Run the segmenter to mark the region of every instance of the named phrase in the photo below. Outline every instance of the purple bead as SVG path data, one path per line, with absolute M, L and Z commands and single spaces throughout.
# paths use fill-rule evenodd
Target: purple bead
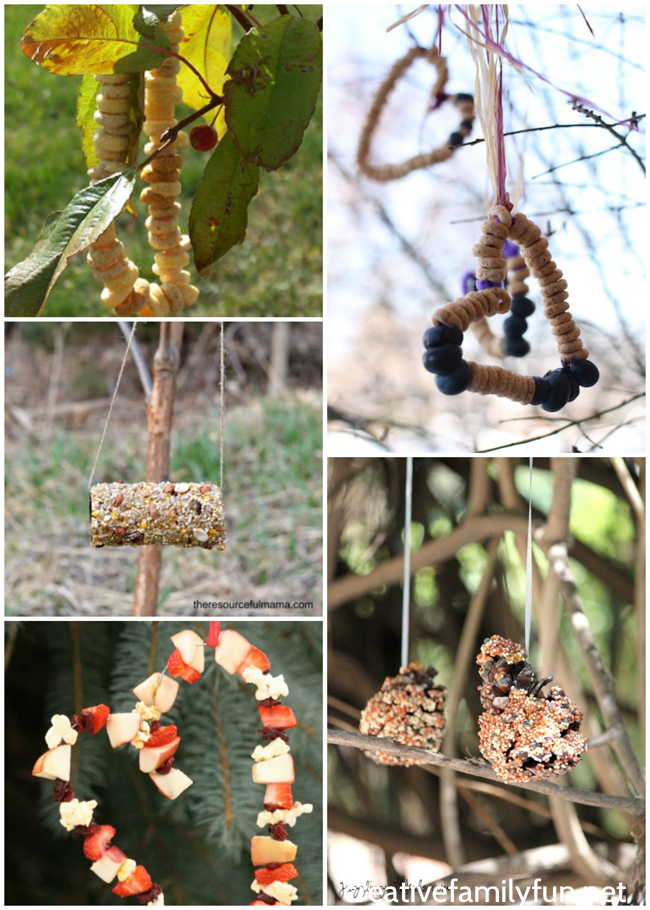
M 503 288 L 505 283 L 501 282 L 496 282 L 485 280 L 477 280 L 477 290 L 483 290 L 491 288 Z
M 506 240 L 502 252 L 503 258 L 511 258 L 515 257 L 519 255 L 519 246 L 515 243 L 509 240 Z

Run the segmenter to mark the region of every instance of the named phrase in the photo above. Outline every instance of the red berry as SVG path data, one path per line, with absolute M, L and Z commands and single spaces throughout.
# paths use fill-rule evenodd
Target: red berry
M 218 136 L 217 132 L 213 126 L 204 124 L 193 128 L 190 133 L 190 142 L 192 147 L 196 150 L 201 152 L 205 152 L 214 148 L 218 141 Z
M 111 709 L 105 705 L 101 704 L 93 707 L 83 709 L 82 716 L 85 731 L 90 734 L 95 734 L 105 726 Z

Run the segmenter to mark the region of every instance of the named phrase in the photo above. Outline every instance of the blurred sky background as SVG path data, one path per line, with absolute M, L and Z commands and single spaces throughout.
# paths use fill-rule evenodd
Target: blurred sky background
M 600 418 L 515 449 L 513 453 L 580 451 L 644 452 L 644 433 L 644 391 L 645 305 L 644 263 L 641 242 L 645 226 L 643 171 L 627 148 L 610 149 L 619 141 L 605 129 L 581 127 L 530 133 L 506 139 L 510 194 L 523 174 L 526 195 L 518 207 L 547 231 L 551 229 L 550 250 L 569 283 L 571 310 L 602 373 L 601 382 L 556 415 L 504 400 L 467 393 L 453 398 L 442 396 L 421 364 L 421 338 L 435 308 L 460 295 L 460 275 L 476 263 L 471 253 L 492 195 L 483 143 L 457 151 L 451 160 L 384 185 L 358 176 L 355 160 L 359 132 L 373 96 L 389 67 L 414 43 L 430 47 L 437 30 L 436 6 L 387 34 L 386 28 L 415 6 L 348 4 L 334 7 L 328 38 L 328 353 L 330 406 L 382 439 L 382 448 L 395 451 L 479 451 L 537 437 L 611 407 L 617 409 Z M 557 85 L 588 99 L 618 120 L 644 110 L 645 7 L 626 4 L 613 8 L 581 6 L 596 36 L 592 37 L 577 5 L 510 5 L 506 49 Z M 427 118 L 425 109 L 436 72 L 419 60 L 395 89 L 373 142 L 373 162 L 395 162 L 438 145 L 458 126 L 458 115 L 449 103 Z M 504 68 L 504 129 L 592 123 L 571 108 L 571 100 L 532 75 L 529 84 L 506 62 Z M 465 39 L 446 16 L 441 53 L 449 59 L 448 93 L 474 92 L 475 68 Z M 507 359 L 504 366 L 536 376 L 560 365 L 551 334 L 539 306 L 526 335 L 533 349 L 523 360 Z M 369 446 L 365 431 L 351 432 L 350 423 L 333 422 L 329 438 L 332 454 L 356 454 Z M 467 333 L 463 353 L 469 359 L 494 363 Z M 629 134 L 630 145 L 645 159 L 645 120 L 638 133 Z M 404 249 L 398 233 L 421 255 L 434 282 Z M 456 25 L 464 22 L 459 11 L 447 6 Z M 539 304 L 539 292 L 531 278 L 530 297 Z M 393 227 L 381 220 L 377 204 L 383 207 Z M 496 331 L 503 317 L 494 317 L 489 324 Z M 477 119 L 471 139 L 482 136 Z

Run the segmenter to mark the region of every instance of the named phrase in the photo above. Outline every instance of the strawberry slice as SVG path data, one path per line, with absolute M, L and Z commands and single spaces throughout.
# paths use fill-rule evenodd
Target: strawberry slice
M 248 668 L 252 666 L 264 672 L 270 667 L 270 661 L 261 650 L 253 646 L 252 645 L 236 672 L 243 678 L 243 672 Z
M 174 740 L 178 734 L 176 725 L 169 725 L 161 727 L 151 735 L 149 740 L 144 744 L 144 748 L 156 747 L 166 745 Z
M 117 896 L 124 897 L 148 891 L 152 886 L 152 881 L 150 876 L 145 867 L 141 865 L 137 865 L 135 871 L 125 880 L 117 884 L 112 890 Z
M 171 675 L 175 677 L 179 676 L 186 681 L 191 684 L 195 682 L 199 679 L 201 674 L 183 661 L 179 651 L 175 649 L 168 659 L 167 665 Z
M 106 726 L 107 720 L 110 713 L 110 708 L 103 704 L 83 709 L 82 716 L 85 731 L 90 734 L 94 734 Z
M 287 809 L 291 809 L 293 805 L 292 789 L 290 783 L 272 783 L 267 784 L 264 797 L 264 808 L 268 811 L 273 811 L 278 808 Z
M 206 645 L 209 647 L 215 647 L 218 645 L 220 633 L 220 621 L 210 621 L 209 626 L 209 631 L 207 640 Z
M 116 832 L 114 827 L 107 825 L 102 825 L 94 832 L 85 837 L 83 851 L 86 857 L 94 862 L 101 859 L 109 846 L 112 839 Z
M 266 707 L 260 704 L 258 706 L 263 726 L 268 728 L 281 729 L 285 729 L 297 726 L 297 720 L 293 711 L 289 706 L 280 704 L 276 706 Z
M 276 881 L 282 882 L 286 882 L 298 876 L 298 872 L 292 864 L 288 863 L 281 864 L 269 864 L 259 869 L 255 870 L 255 879 L 259 884 L 266 885 Z

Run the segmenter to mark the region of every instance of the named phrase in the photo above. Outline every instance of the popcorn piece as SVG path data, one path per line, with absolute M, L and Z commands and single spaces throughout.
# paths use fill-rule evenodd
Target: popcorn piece
M 141 722 L 140 729 L 134 738 L 130 743 L 137 749 L 142 749 L 147 742 L 151 739 L 150 726 L 144 719 Z
M 126 859 L 120 866 L 117 872 L 117 877 L 120 882 L 124 881 L 130 877 L 136 870 L 137 864 L 133 859 Z
M 263 893 L 275 899 L 281 904 L 286 905 L 290 905 L 292 901 L 297 900 L 298 896 L 297 889 L 287 882 L 281 882 L 277 881 L 267 885 L 262 885 L 255 881 L 252 883 L 251 888 L 256 894 Z
M 72 729 L 71 721 L 66 715 L 54 715 L 51 719 L 52 725 L 45 736 L 45 739 L 49 749 L 53 749 L 62 742 L 72 745 L 76 743 L 78 736 L 78 732 Z
M 142 715 L 143 721 L 156 721 L 160 720 L 161 712 L 156 706 L 147 706 L 144 702 L 140 701 L 136 704 L 135 710 Z
M 93 811 L 97 806 L 96 800 L 86 801 L 80 801 L 76 798 L 69 801 L 60 803 L 61 825 L 68 831 L 73 831 L 77 825 L 88 826 L 92 820 L 93 815 Z
M 257 762 L 268 760 L 288 753 L 290 749 L 289 745 L 279 738 L 277 738 L 265 746 L 258 745 L 253 752 L 251 757 Z
M 256 694 L 256 700 L 262 701 L 268 698 L 278 699 L 289 694 L 289 690 L 283 675 L 274 677 L 266 673 L 262 673 L 257 667 L 249 667 L 243 671 L 242 676 L 246 682 L 257 685 L 258 690 Z
M 258 814 L 257 823 L 258 827 L 262 828 L 272 824 L 283 823 L 293 827 L 299 817 L 303 814 L 310 814 L 313 810 L 313 805 L 296 802 L 291 809 L 277 809 L 273 811 L 263 811 Z
M 161 892 L 153 901 L 148 902 L 147 906 L 161 906 L 165 905 L 164 894 Z

